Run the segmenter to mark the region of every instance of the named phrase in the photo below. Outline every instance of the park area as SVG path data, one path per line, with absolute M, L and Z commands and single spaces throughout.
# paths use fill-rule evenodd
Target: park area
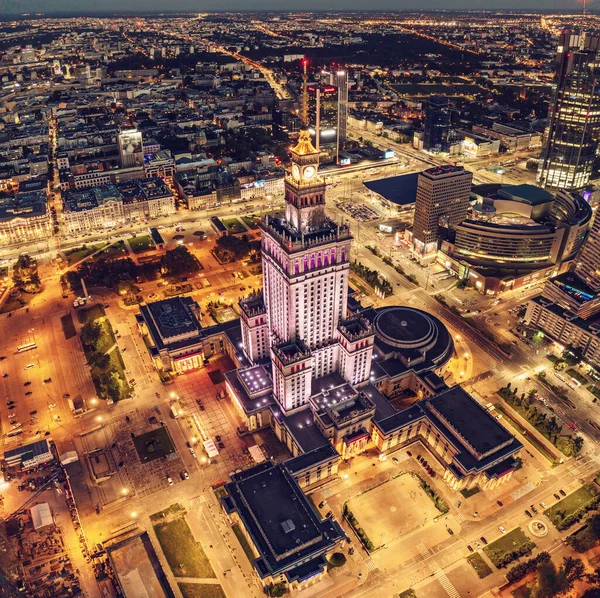
M 203 579 L 216 577 L 211 565 L 200 543 L 196 541 L 185 518 L 185 510 L 179 505 L 174 505 L 166 510 L 151 516 L 155 532 L 164 554 L 175 577 L 194 577 Z M 191 593 L 187 596 L 197 596 Z
M 91 376 L 99 397 L 115 401 L 129 397 L 132 392 L 126 378 L 123 359 L 117 346 L 115 336 L 111 325 L 101 305 L 97 304 L 85 310 L 79 310 L 78 315 L 79 321 L 84 324 L 81 330 L 81 341 L 88 363 L 91 368 Z
M 598 494 L 593 486 L 583 486 L 567 496 L 543 512 L 559 530 L 565 529 L 577 521 L 590 509 L 598 503 Z
M 236 234 L 247 232 L 245 226 L 241 223 L 239 219 L 235 217 L 229 218 L 222 218 L 221 221 L 226 228 L 229 233 Z
M 409 474 L 402 474 L 351 499 L 347 503 L 347 508 L 352 514 L 360 527 L 376 548 L 389 543 L 416 529 L 424 526 L 440 514 L 432 501 L 422 488 L 418 478 Z
M 131 237 L 128 242 L 132 250 L 135 254 L 155 249 L 155 245 L 150 235 L 143 235 L 139 236 Z
M 243 221 L 250 229 L 254 230 L 258 229 L 258 224 L 260 221 L 260 217 L 255 214 L 251 214 L 253 215 L 245 215 L 241 217 Z
M 78 248 L 72 249 L 65 252 L 65 255 L 67 263 L 70 266 L 82 260 L 103 248 L 107 246 L 107 242 L 101 242 L 96 244 L 84 245 Z
M 525 534 L 521 528 L 517 528 L 503 535 L 495 541 L 483 548 L 484 552 L 495 566 L 499 568 L 507 566 L 508 564 L 524 555 L 530 554 L 536 546 L 534 542 Z

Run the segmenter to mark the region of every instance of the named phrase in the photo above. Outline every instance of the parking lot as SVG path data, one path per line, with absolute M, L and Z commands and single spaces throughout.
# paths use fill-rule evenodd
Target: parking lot
M 360 222 L 367 222 L 376 220 L 382 217 L 375 209 L 363 203 L 356 203 L 349 201 L 343 201 L 335 204 L 337 208 L 350 215 L 351 217 Z

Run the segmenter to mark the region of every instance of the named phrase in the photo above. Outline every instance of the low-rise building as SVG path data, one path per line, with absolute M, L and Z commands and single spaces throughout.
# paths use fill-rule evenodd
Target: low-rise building
M 221 500 L 225 511 L 232 522 L 238 523 L 253 550 L 258 556 L 251 562 L 263 585 L 284 583 L 293 589 L 300 590 L 316 583 L 326 574 L 328 558 L 338 546 L 343 545 L 345 534 L 338 522 L 331 518 L 321 519 L 314 507 L 302 491 L 287 463 L 279 465 L 269 461 L 232 475 L 232 481 L 225 486 L 226 494 Z
M 14 197 L 0 198 L 0 246 L 4 246 L 23 242 L 40 240 L 49 238 L 53 231 L 52 219 L 47 201 L 46 191 L 39 190 L 17 193 Z
M 62 229 L 62 234 L 78 234 L 85 231 L 96 230 L 113 227 L 125 221 L 122 197 L 116 185 L 109 184 L 104 186 L 78 191 L 68 191 L 63 194 Z

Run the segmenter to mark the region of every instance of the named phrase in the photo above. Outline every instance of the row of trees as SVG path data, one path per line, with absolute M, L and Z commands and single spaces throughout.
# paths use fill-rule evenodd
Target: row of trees
M 84 262 L 75 270 L 70 270 L 63 276 L 63 280 L 68 284 L 71 289 L 78 289 L 80 285 L 80 280 L 83 279 L 88 287 L 106 287 L 117 290 L 121 283 L 134 281 L 138 277 L 142 276 L 150 280 L 157 278 L 160 274 L 167 276 L 176 277 L 197 272 L 201 267 L 198 261 L 185 246 L 181 245 L 171 250 L 167 250 L 159 261 L 145 263 L 138 265 L 130 258 L 88 260 Z
M 542 434 L 567 457 L 577 456 L 581 451 L 583 447 L 583 439 L 581 436 L 561 435 L 562 426 L 557 420 L 555 415 L 549 415 L 533 405 L 533 395 L 523 393 L 518 396 L 518 388 L 511 388 L 510 381 L 507 386 L 500 389 L 499 393 L 502 398 L 517 411 L 537 430 Z
M 382 292 L 384 296 L 388 296 L 392 294 L 393 289 L 391 283 L 381 277 L 380 273 L 375 270 L 371 270 L 355 259 L 350 265 L 352 271 L 362 278 L 373 288 Z
M 346 503 L 344 503 L 342 513 L 343 515 L 354 530 L 363 544 L 367 551 L 372 552 L 375 548 L 374 544 L 363 529 L 359 524 L 357 519 L 349 509 Z
M 80 337 L 91 373 L 99 394 L 102 398 L 109 398 L 116 402 L 129 392 L 129 388 L 119 368 L 111 361 L 111 357 L 106 352 L 113 339 L 110 325 L 106 319 L 89 320 L 81 329 Z

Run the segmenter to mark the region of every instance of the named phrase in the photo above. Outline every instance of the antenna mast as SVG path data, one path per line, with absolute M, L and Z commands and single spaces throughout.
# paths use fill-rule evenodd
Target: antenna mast
M 304 126 L 308 126 L 308 93 L 307 82 L 308 78 L 307 71 L 307 67 L 308 61 L 304 58 L 302 62 L 303 66 L 303 81 L 302 96 L 301 119 Z

